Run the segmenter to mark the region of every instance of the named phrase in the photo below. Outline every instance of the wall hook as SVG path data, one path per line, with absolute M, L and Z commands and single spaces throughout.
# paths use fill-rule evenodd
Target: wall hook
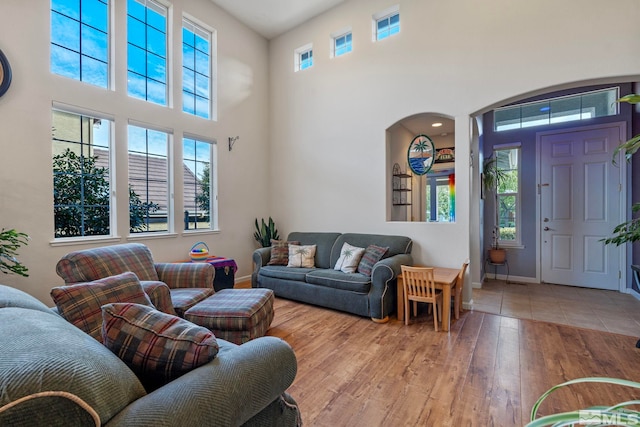
M 236 137 L 229 137 L 229 151 L 231 151 L 235 143 L 239 138 L 239 136 L 234 136 Z

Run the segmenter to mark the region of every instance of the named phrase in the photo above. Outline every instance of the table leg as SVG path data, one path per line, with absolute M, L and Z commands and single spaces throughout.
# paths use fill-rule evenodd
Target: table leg
M 451 302 L 451 286 L 443 286 L 443 302 L 442 325 L 442 331 L 449 331 L 450 320 Z
M 400 321 L 404 321 L 404 295 L 403 282 L 401 277 L 398 277 L 397 282 L 397 319 Z

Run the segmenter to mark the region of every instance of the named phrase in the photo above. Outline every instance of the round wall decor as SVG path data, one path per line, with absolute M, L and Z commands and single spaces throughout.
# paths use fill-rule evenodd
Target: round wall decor
M 12 76 L 11 69 L 8 60 L 4 54 L 0 49 L 0 96 L 4 95 L 4 94 L 8 89 L 10 85 Z
M 407 156 L 410 169 L 417 175 L 425 175 L 431 168 L 435 159 L 435 147 L 433 142 L 427 135 L 417 135 L 412 141 L 409 146 Z

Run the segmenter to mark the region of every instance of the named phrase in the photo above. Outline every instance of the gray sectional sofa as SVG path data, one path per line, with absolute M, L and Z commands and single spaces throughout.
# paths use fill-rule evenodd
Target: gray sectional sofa
M 284 391 L 293 383 L 297 368 L 296 357 L 288 343 L 274 337 L 261 337 L 239 346 L 218 338 L 219 350 L 215 359 L 148 393 L 131 369 L 105 346 L 73 325 L 35 298 L 17 289 L 0 284 L 0 426 L 32 426 L 75 427 L 96 425 L 111 426 L 294 426 L 301 424 L 295 401 Z
M 253 253 L 254 271 L 252 275 L 252 286 L 272 289 L 276 296 L 347 312 L 368 317 L 377 322 L 386 322 L 395 309 L 397 277 L 401 272 L 401 264 L 412 265 L 412 241 L 409 237 L 371 234 L 316 232 L 293 232 L 288 236 L 287 241 L 299 241 L 301 245 L 316 245 L 315 268 L 295 268 L 278 265 L 267 265 L 271 256 L 271 248 L 260 248 Z M 385 256 L 374 265 L 371 276 L 358 273 L 345 273 L 334 268 L 345 242 L 353 246 L 365 248 L 370 245 L 375 245 L 390 248 Z

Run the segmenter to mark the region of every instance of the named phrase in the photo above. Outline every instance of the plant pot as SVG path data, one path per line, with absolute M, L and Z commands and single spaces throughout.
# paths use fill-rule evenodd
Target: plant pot
M 504 264 L 506 259 L 506 250 L 501 248 L 494 248 L 488 250 L 489 260 L 491 263 L 496 264 Z

